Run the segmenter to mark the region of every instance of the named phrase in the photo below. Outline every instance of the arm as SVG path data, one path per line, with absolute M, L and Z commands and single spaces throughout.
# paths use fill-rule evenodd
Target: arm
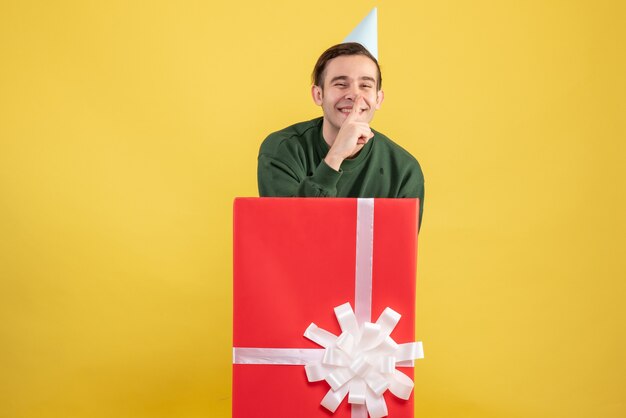
M 343 161 L 357 153 L 374 135 L 370 128 L 368 123 L 364 121 L 364 109 L 367 105 L 363 97 L 357 96 L 353 107 L 336 136 L 325 158 L 319 164 L 309 141 L 296 140 L 294 136 L 301 139 L 306 136 L 305 131 L 291 130 L 286 136 L 284 130 L 270 135 L 261 146 L 258 159 L 258 180 L 259 196 L 264 197 L 278 196 L 291 197 L 337 197 L 337 184 L 342 174 L 341 165 Z
M 271 156 L 261 153 L 258 158 L 258 180 L 259 196 L 264 197 L 335 197 L 337 193 L 336 185 L 341 175 L 341 171 L 335 171 L 322 161 L 309 176 L 303 164 L 288 155 Z
M 419 198 L 419 225 L 421 228 L 422 217 L 423 219 L 424 201 L 424 177 L 421 168 L 415 160 L 415 166 L 407 174 L 403 180 L 398 193 L 398 197 L 403 198 Z

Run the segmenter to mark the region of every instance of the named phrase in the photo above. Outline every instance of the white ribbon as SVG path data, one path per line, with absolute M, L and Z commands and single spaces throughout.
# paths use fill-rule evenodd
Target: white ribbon
M 387 408 L 383 395 L 387 389 L 397 397 L 405 400 L 409 398 L 414 385 L 412 379 L 398 370 L 396 366 L 413 366 L 413 360 L 423 358 L 422 342 L 398 344 L 389 336 L 402 316 L 390 308 L 386 308 L 375 323 L 371 323 L 373 233 L 374 199 L 357 199 L 356 275 L 355 280 L 355 313 L 349 303 L 336 307 L 335 314 L 342 330 L 341 336 L 337 336 L 312 324 L 306 329 L 304 336 L 325 348 L 321 349 L 290 349 L 233 347 L 233 364 L 244 364 L 305 365 L 307 379 L 311 382 L 325 380 L 331 387 L 320 403 L 334 413 L 346 396 L 352 407 L 352 418 L 367 418 L 368 412 L 371 418 L 387 417 Z
M 323 358 L 305 363 L 306 378 L 311 382 L 324 380 L 332 387 L 320 403 L 333 413 L 347 395 L 349 404 L 358 405 L 365 405 L 371 418 L 387 417 L 387 407 L 382 394 L 387 390 L 401 399 L 408 399 L 414 386 L 412 379 L 396 369 L 396 363 L 423 358 L 423 350 L 421 342 L 398 344 L 389 336 L 402 316 L 390 308 L 386 308 L 375 323 L 366 322 L 359 326 L 355 315 L 349 302 L 335 308 L 335 314 L 343 332 L 338 337 L 318 327 L 313 323 L 306 329 L 304 336 L 325 348 Z
M 324 349 L 310 349 L 262 348 L 233 347 L 233 364 L 262 364 L 285 365 L 304 365 L 312 361 L 320 361 L 324 354 Z
M 371 321 L 372 278 L 373 242 L 374 208 L 374 199 L 357 199 L 357 221 L 356 244 L 355 288 L 355 311 L 357 320 L 359 324 Z

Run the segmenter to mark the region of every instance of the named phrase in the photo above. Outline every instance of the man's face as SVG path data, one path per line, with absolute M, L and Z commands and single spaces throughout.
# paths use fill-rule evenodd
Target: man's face
M 383 92 L 377 90 L 378 76 L 376 64 L 366 56 L 360 55 L 345 55 L 334 58 L 327 63 L 324 74 L 323 87 L 313 85 L 312 92 L 313 98 L 316 104 L 322 107 L 325 120 L 336 133 L 340 128 L 350 112 L 357 96 L 362 96 L 366 105 L 361 108 L 361 121 L 369 123 L 373 119 L 375 111 L 379 109 L 384 97 Z

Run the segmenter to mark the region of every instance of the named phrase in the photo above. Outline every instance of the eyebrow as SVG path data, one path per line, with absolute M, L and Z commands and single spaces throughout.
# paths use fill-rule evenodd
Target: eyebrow
M 333 77 L 330 82 L 332 83 L 339 80 L 344 81 L 348 80 L 348 77 L 346 76 L 335 76 L 337 77 Z
M 342 76 L 337 76 L 332 78 L 330 82 L 332 83 L 339 80 L 344 81 L 349 80 L 349 77 L 344 75 Z M 370 81 L 374 83 L 376 83 L 376 79 L 368 76 L 364 76 L 359 78 L 360 81 Z

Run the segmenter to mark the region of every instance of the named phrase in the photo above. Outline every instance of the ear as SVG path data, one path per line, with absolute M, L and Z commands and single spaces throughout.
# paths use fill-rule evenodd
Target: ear
M 375 109 L 377 110 L 380 109 L 381 106 L 384 99 L 384 92 L 383 90 L 379 90 L 377 93 L 377 97 Z
M 314 101 L 316 105 L 320 106 L 322 105 L 323 93 L 321 87 L 314 85 L 311 88 L 311 93 L 313 100 Z

